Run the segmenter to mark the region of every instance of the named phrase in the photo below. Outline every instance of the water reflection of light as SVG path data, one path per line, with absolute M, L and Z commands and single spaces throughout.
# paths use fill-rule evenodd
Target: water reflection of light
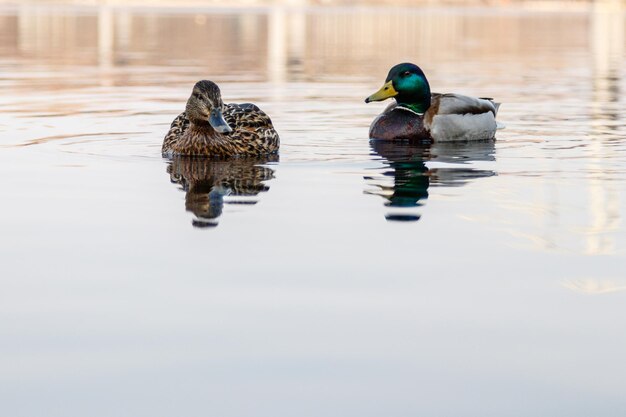
M 98 13 L 98 60 L 100 68 L 105 71 L 111 68 L 114 64 L 114 26 L 113 13 L 110 7 L 106 6 L 100 6 Z M 112 84 L 110 80 L 105 77 L 101 77 L 101 85 L 107 86 Z
M 165 12 L 156 8 L 147 13 L 118 5 L 68 7 L 58 10 L 44 4 L 25 4 L 18 8 L 15 16 L 5 18 L 18 20 L 17 31 L 12 25 L 2 24 L 3 37 L 17 39 L 20 50 L 30 56 L 119 65 L 136 64 L 192 64 L 220 72 L 235 68 L 256 72 L 270 80 L 283 80 L 292 70 L 313 78 L 325 75 L 359 75 L 368 77 L 388 69 L 389 63 L 408 59 L 431 64 L 470 57 L 463 65 L 472 65 L 477 60 L 499 58 L 503 60 L 513 57 L 529 62 L 535 59 L 536 45 L 542 42 L 545 48 L 557 50 L 566 45 L 584 45 L 584 33 L 575 28 L 586 21 L 584 14 L 554 16 L 548 21 L 538 15 L 506 13 L 497 16 L 489 14 L 468 16 L 462 12 L 444 13 L 429 9 L 363 9 L 356 15 L 349 9 L 304 8 L 275 6 L 245 10 L 210 8 L 171 9 Z M 555 30 L 561 31 L 571 28 L 565 36 L 551 36 Z M 554 63 L 561 65 L 558 56 L 553 56 Z
M 286 43 L 287 41 L 287 25 L 285 11 L 280 7 L 273 7 L 269 15 L 268 28 L 268 72 L 270 81 L 276 83 L 285 81 L 286 75 L 287 49 Z
M 626 282 L 623 281 L 606 279 L 602 280 L 589 278 L 590 279 L 581 279 L 567 280 L 562 282 L 562 286 L 573 291 L 588 294 L 605 294 L 626 291 Z
M 591 148 L 591 157 L 588 164 L 589 169 L 597 173 L 588 183 L 591 220 L 586 229 L 586 254 L 614 254 L 616 249 L 615 239 L 611 232 L 617 231 L 621 222 L 619 198 L 619 193 L 612 181 L 607 181 L 609 176 L 606 172 L 607 166 L 612 149 L 608 146 L 613 138 L 611 128 L 613 121 L 619 120 L 620 78 L 624 46 L 624 17 L 622 11 L 622 2 L 618 0 L 601 0 L 593 3 L 591 16 L 590 41 L 593 58 L 593 74 L 592 113 L 591 127 L 592 139 L 589 144 Z

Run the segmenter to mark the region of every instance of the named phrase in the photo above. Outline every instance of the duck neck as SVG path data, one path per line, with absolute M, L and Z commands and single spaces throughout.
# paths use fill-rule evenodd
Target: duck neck
M 399 106 L 407 108 L 419 114 L 423 114 L 427 111 L 431 104 L 431 95 L 429 90 L 426 95 L 424 94 L 418 97 L 403 97 L 397 96 L 396 100 Z
M 416 81 L 414 81 L 410 88 L 399 90 L 399 94 L 395 97 L 399 106 L 405 107 L 417 113 L 423 114 L 427 111 L 431 104 L 431 93 L 429 85 L 425 78 L 420 78 Z

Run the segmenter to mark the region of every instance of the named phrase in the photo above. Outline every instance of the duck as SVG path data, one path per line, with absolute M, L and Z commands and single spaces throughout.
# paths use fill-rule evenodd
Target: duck
M 161 150 L 163 157 L 186 156 L 201 156 L 219 158 L 259 156 L 275 154 L 279 151 L 280 140 L 269 116 L 253 103 L 235 104 L 225 104 L 222 99 L 220 89 L 214 82 L 207 80 L 201 80 L 194 85 L 191 95 L 187 101 L 185 111 L 176 117 L 172 123 L 163 141 Z
M 415 64 L 406 62 L 391 67 L 383 86 L 376 92 L 365 99 L 366 103 L 394 98 L 395 102 L 389 105 L 380 115 L 375 118 L 370 127 L 369 136 L 371 140 L 405 140 L 425 142 L 448 142 L 493 140 L 498 126 L 496 117 L 500 104 L 495 102 L 493 98 L 478 98 L 452 93 L 443 94 L 431 92 L 429 83 L 422 69 Z

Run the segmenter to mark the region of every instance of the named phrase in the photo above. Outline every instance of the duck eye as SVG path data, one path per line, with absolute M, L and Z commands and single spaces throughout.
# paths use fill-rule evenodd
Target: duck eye
M 401 74 L 402 77 L 406 77 L 410 75 L 411 73 L 410 71 L 406 71 L 402 73 Z

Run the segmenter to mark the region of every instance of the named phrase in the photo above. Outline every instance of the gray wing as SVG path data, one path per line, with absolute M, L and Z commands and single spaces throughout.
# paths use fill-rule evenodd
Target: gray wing
M 453 93 L 445 94 L 435 94 L 432 95 L 433 104 L 438 100 L 438 115 L 451 114 L 480 114 L 488 112 L 492 112 L 495 117 L 500 104 L 493 101 L 493 99 L 487 98 L 476 98 Z

